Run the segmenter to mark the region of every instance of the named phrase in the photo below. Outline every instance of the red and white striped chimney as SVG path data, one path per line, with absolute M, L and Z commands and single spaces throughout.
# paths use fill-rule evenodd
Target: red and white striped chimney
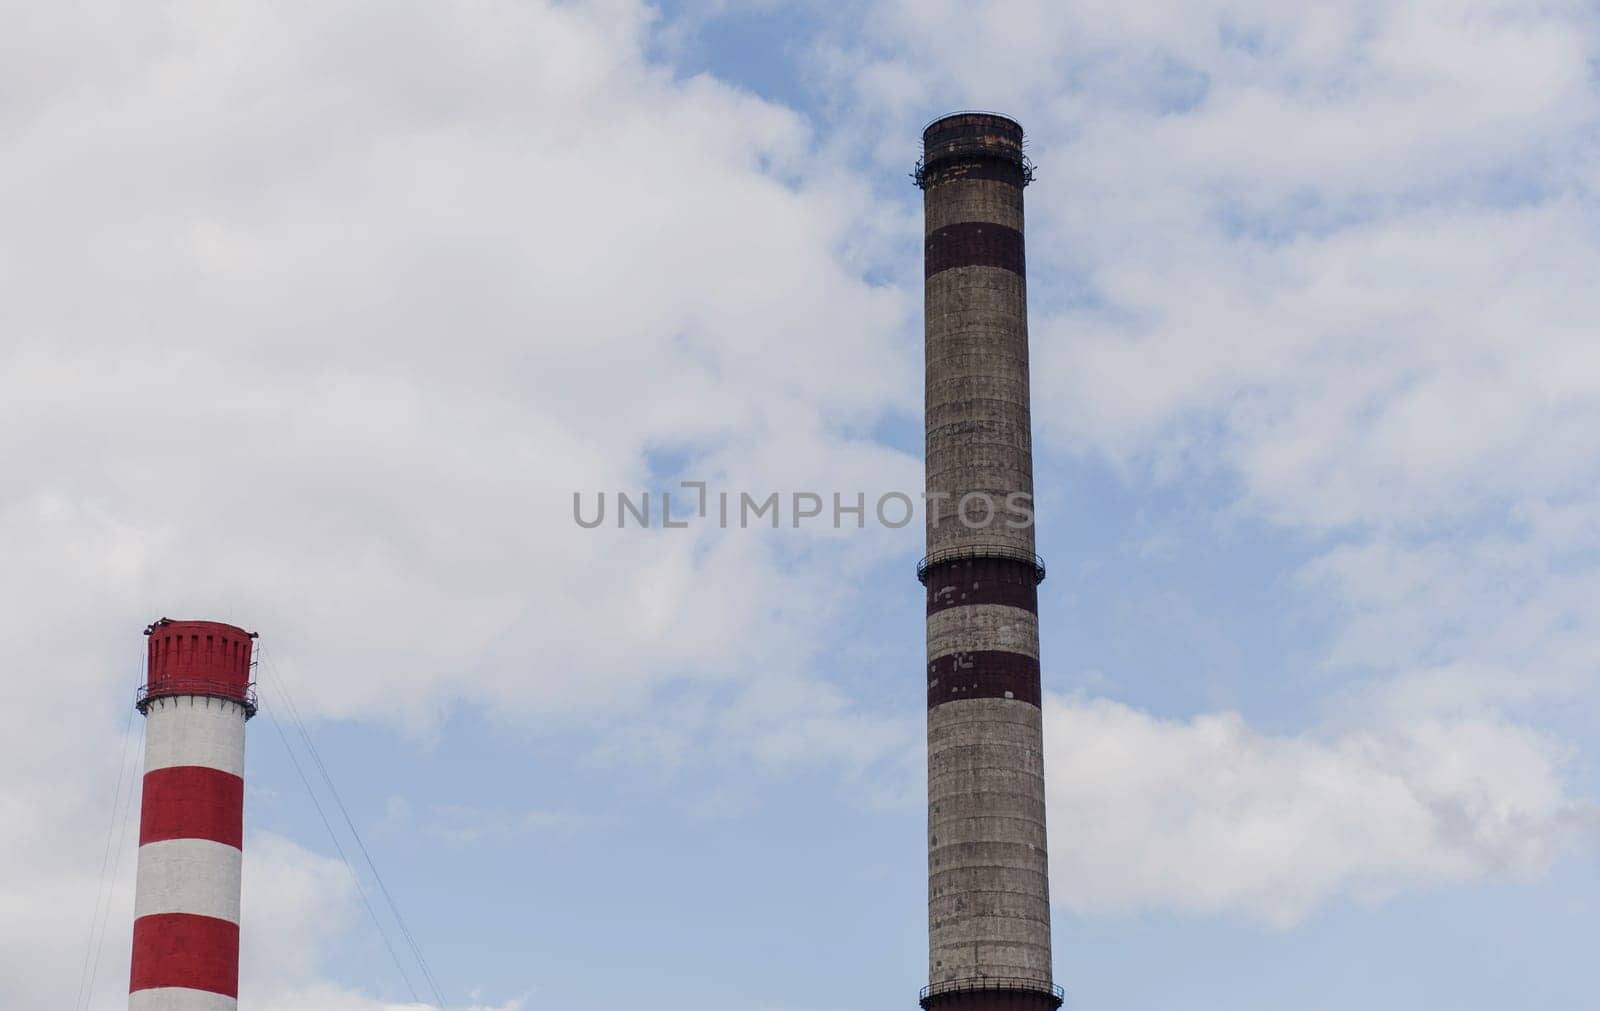
M 234 1011 L 237 1007 L 245 723 L 256 711 L 250 675 L 254 634 L 224 623 L 162 619 L 148 626 L 148 675 L 136 702 L 147 723 L 129 1006 L 130 1011 Z

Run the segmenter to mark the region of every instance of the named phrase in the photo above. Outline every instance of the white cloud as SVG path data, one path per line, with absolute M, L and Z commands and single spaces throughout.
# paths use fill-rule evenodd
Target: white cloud
M 1244 0 L 1127 4 L 993 0 L 981 4 L 885 3 L 866 31 L 818 60 L 864 104 L 863 121 L 878 125 L 944 104 L 1002 107 L 1029 127 L 1040 178 L 1028 192 L 1036 413 L 1041 447 L 1104 458 L 1142 489 L 1199 480 L 1230 489 L 1207 504 L 1300 534 L 1312 557 L 1298 586 L 1336 623 L 1329 668 L 1397 683 L 1381 707 L 1450 708 L 1461 698 L 1510 702 L 1596 694 L 1600 637 L 1579 589 L 1600 579 L 1591 525 L 1530 520 L 1582 510 L 1600 494 L 1600 357 L 1592 341 L 1600 294 L 1588 278 L 1600 254 L 1600 93 L 1593 72 L 1600 16 L 1579 2 L 1415 0 L 1329 5 Z
M 1600 621 L 1593 609 L 1593 566 L 1600 547 L 1600 525 L 1587 501 L 1555 505 L 1533 502 L 1518 507 L 1499 529 L 1468 538 L 1429 540 L 1386 539 L 1336 546 L 1305 567 L 1299 576 L 1308 589 L 1338 603 L 1342 613 L 1339 631 L 1325 662 L 1332 671 L 1382 670 L 1392 675 L 1351 695 L 1346 706 L 1375 706 L 1391 713 L 1445 713 L 1535 710 L 1540 702 L 1581 700 L 1594 690 L 1600 663 Z
M 646 57 L 651 10 L 618 3 L 248 7 L 223 20 L 198 3 L 110 26 L 77 22 L 67 8 L 23 23 L 40 46 L 74 39 L 71 78 L 36 67 L 3 166 L 10 341 L 0 355 L 0 464 L 29 478 L 0 492 L 0 551 L 40 546 L 35 568 L 14 569 L 21 622 L 43 597 L 99 594 L 52 563 L 61 552 L 112 550 L 113 591 L 88 634 L 119 642 L 156 613 L 232 618 L 255 627 L 304 710 L 426 724 L 458 700 L 546 720 L 641 708 L 667 683 L 804 679 L 846 575 L 896 549 L 903 539 L 579 531 L 571 517 L 571 494 L 644 490 L 674 478 L 650 473 L 652 451 L 683 458 L 694 476 L 753 491 L 914 488 L 916 461 L 861 438 L 866 426 L 915 392 L 908 294 L 868 283 L 843 261 L 877 240 L 855 226 L 867 190 L 810 155 L 815 141 L 798 115 L 705 77 L 681 78 Z M 795 549 L 821 560 L 806 575 L 779 574 Z
M 1348 896 L 1376 902 L 1397 891 L 1496 877 L 1524 879 L 1538 875 L 1572 845 L 1600 838 L 1600 807 L 1571 798 L 1561 780 L 1564 756 L 1558 746 L 1534 731 L 1489 718 L 1430 721 L 1321 735 L 1277 736 L 1250 729 L 1237 714 L 1216 712 L 1184 721 L 1161 720 L 1111 701 L 1052 699 L 1045 706 L 1053 901 L 1082 913 L 1174 908 L 1202 914 L 1237 913 L 1285 928 L 1331 902 Z
M 315 854 L 289 839 L 270 832 L 255 832 L 246 840 L 240 928 L 251 940 L 241 948 L 241 986 L 248 991 L 271 991 L 292 983 L 315 982 L 329 947 L 350 925 L 353 917 L 359 916 L 354 885 L 345 866 L 334 858 Z
M 1035 402 L 1040 447 L 1100 457 L 1140 489 L 1226 487 L 1206 505 L 1304 535 L 1297 605 L 1328 616 L 1332 646 L 1323 658 L 1325 730 L 1284 737 L 1254 731 L 1231 713 L 1167 722 L 1111 702 L 1056 701 L 1047 715 L 1055 899 L 1086 912 L 1148 908 L 1240 913 L 1287 926 L 1338 898 L 1542 871 L 1570 843 L 1596 844 L 1594 808 L 1569 795 L 1562 746 L 1526 724 L 1542 699 L 1593 699 L 1600 688 L 1600 631 L 1588 602 L 1600 573 L 1591 505 L 1600 492 L 1600 358 L 1592 341 L 1600 298 L 1588 276 L 1600 256 L 1600 150 L 1592 56 L 1600 47 L 1600 21 L 1591 5 L 1490 0 L 1296 4 L 1265 0 L 1124 4 L 993 0 L 977 4 L 886 2 L 816 63 L 859 107 L 858 136 L 957 106 L 1015 113 L 1029 130 L 1040 174 L 1028 193 Z M 1115 694 L 1120 672 L 1110 670 L 1100 690 Z M 904 144 L 884 159 L 910 160 Z
M 362 717 L 426 729 L 454 704 L 485 705 L 508 720 L 616 722 L 672 733 L 650 702 L 665 685 L 746 705 L 772 727 L 840 719 L 852 729 L 808 749 L 768 748 L 764 760 L 848 765 L 898 751 L 900 730 L 861 720 L 835 691 L 799 692 L 831 616 L 850 607 L 847 576 L 899 548 L 891 538 L 581 532 L 570 520 L 571 492 L 651 488 L 653 451 L 684 457 L 696 476 L 754 489 L 915 487 L 916 461 L 861 438 L 886 409 L 914 402 L 910 296 L 860 278 L 878 233 L 853 227 L 867 190 L 809 156 L 815 141 L 798 115 L 706 77 L 683 78 L 647 57 L 653 11 L 631 0 L 588 3 L 243 4 L 224 14 L 202 3 L 98 12 L 69 6 L 9 11 L 0 92 L 0 272 L 8 278 L 0 372 L 0 588 L 11 704 L 32 715 L 0 740 L 0 883 L 11 932 L 0 945 L 0 1006 L 58 1007 L 70 1000 L 94 897 L 121 728 L 139 673 L 140 627 L 162 613 L 239 621 L 261 631 L 272 673 L 291 683 L 306 715 Z M 323 981 L 314 942 L 345 920 L 331 867 L 288 843 L 264 837 L 245 903 L 255 931 L 247 956 L 281 959 L 294 990 L 247 966 L 265 1007 L 383 1007 Z M 122 884 L 115 890 L 96 1008 L 125 1000 L 132 850 L 124 835 Z M 762 727 L 714 722 L 696 749 L 746 754 L 763 745 Z M 782 573 L 792 551 L 820 559 L 806 575 Z M 794 703 L 782 713 L 765 703 L 768 682 Z
M 920 100 L 1005 108 L 1024 118 L 1042 169 L 1029 193 L 1038 417 L 1048 439 L 1167 477 L 1220 465 L 1240 476 L 1248 504 L 1281 523 L 1317 529 L 1430 522 L 1595 486 L 1600 364 L 1588 338 L 1600 306 L 1584 267 L 1596 258 L 1597 94 L 1590 57 L 1600 46 L 1600 20 L 1589 5 L 1491 0 L 1320 5 L 1241 0 L 1123 5 L 996 0 L 978 5 L 887 3 L 870 23 L 878 32 L 832 68 L 858 90 L 870 117 L 892 115 L 903 99 L 874 90 L 888 69 L 915 81 Z M 1185 94 L 1126 95 L 1166 80 L 1184 81 Z
M 328 969 L 326 954 L 332 942 L 359 921 L 367 932 L 375 930 L 363 917 L 349 873 L 339 860 L 315 854 L 280 836 L 264 832 L 251 835 L 246 844 L 241 933 L 250 940 L 241 949 L 241 1000 L 269 1011 L 300 1011 L 309 1007 L 337 1011 L 430 1011 L 440 1006 L 429 1002 L 400 1003 L 375 998 L 355 988 L 329 982 L 321 977 Z M 493 1007 L 479 1003 L 446 1005 L 446 1011 L 519 1011 L 523 1001 L 515 999 Z M 413 983 L 420 986 L 420 972 L 391 923 L 392 941 L 403 956 Z
M 1352 615 L 1331 659 L 1395 678 L 1369 728 L 1272 738 L 1223 715 L 1170 724 L 1104 702 L 1051 707 L 1052 801 L 1058 898 L 1084 910 L 1176 905 L 1291 922 L 1336 895 L 1539 870 L 1587 813 L 1563 791 L 1554 744 L 1495 715 L 1507 684 L 1591 688 L 1599 638 L 1580 603 L 1595 574 L 1579 503 L 1594 501 L 1600 368 L 1592 351 L 1595 171 L 1592 12 L 1578 3 L 894 3 L 875 9 L 864 37 L 818 58 L 854 112 L 824 145 L 792 111 L 647 60 L 651 11 L 632 1 L 598 3 L 178 6 L 116 15 L 43 5 L 9 20 L 0 101 L 6 344 L 0 350 L 0 600 L 11 619 L 0 645 L 18 672 L 10 703 L 31 714 L 0 745 L 0 887 L 31 913 L 0 933 L 0 1005 L 59 1007 L 93 895 L 110 763 L 137 665 L 135 629 L 160 612 L 239 619 L 258 628 L 305 709 L 426 724 L 453 701 L 487 705 L 515 721 L 607 717 L 606 754 L 642 747 L 653 762 L 715 747 L 774 766 L 821 760 L 857 770 L 914 750 L 913 729 L 864 714 L 810 669 L 856 571 L 903 543 L 889 539 L 583 535 L 570 525 L 570 492 L 647 487 L 653 451 L 668 450 L 731 486 L 916 487 L 916 461 L 860 439 L 886 408 L 915 408 L 914 294 L 862 282 L 860 271 L 915 228 L 815 150 L 870 151 L 902 172 L 912 156 L 904 125 L 928 100 L 1016 110 L 1038 139 L 1042 173 L 1030 196 L 1040 443 L 1105 455 L 1138 481 L 1220 470 L 1239 477 L 1244 508 L 1336 542 L 1304 577 Z M 300 975 L 262 1007 L 384 1007 L 324 982 L 294 931 L 338 919 L 340 900 L 327 863 L 268 841 L 293 889 L 254 910 Z M 1538 525 L 1522 542 L 1475 536 L 1507 515 Z M 1467 679 L 1487 704 L 1464 714 L 1446 701 Z

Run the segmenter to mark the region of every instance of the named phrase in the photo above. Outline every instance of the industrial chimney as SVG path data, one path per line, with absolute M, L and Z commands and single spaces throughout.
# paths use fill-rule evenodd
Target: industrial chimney
M 1062 993 L 1052 982 L 1036 588 L 1046 572 L 1035 551 L 1022 191 L 1033 175 L 1019 123 L 1001 115 L 969 112 L 945 116 L 925 128 L 923 157 L 913 174 L 925 198 L 925 381 L 927 552 L 917 571 L 927 593 L 930 981 L 919 1002 L 928 1011 L 1042 1011 L 1061 1007 Z
M 148 626 L 148 676 L 136 702 L 147 723 L 129 1006 L 130 1011 L 235 1011 L 237 1005 L 245 723 L 257 710 L 250 676 L 254 634 L 231 625 L 207 621 L 177 621 L 164 618 Z

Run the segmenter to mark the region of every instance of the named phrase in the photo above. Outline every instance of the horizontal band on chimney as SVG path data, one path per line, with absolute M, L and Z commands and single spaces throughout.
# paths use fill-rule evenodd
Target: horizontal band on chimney
M 216 993 L 236 998 L 237 992 L 240 933 L 238 925 L 225 920 L 189 914 L 159 914 L 138 918 L 134 924 L 132 972 L 130 992 L 165 987 L 179 987 Z
M 181 766 L 155 770 L 144 775 L 139 845 L 171 839 L 203 839 L 242 848 L 242 820 L 244 785 L 242 777 L 218 769 L 195 766 Z
M 925 279 L 943 271 L 955 268 L 977 266 L 1001 268 L 1020 275 L 1025 273 L 1024 243 L 1022 233 L 1007 226 L 985 222 L 965 222 L 939 228 L 927 235 L 925 250 Z
M 1036 706 L 1041 706 L 1040 666 L 1037 658 L 1014 652 L 987 650 L 951 654 L 940 657 L 928 664 L 928 707 L 969 699 L 999 698 L 1013 699 Z
M 970 605 L 1003 605 L 1019 608 L 1037 614 L 1037 578 L 1035 564 L 1017 559 L 998 557 L 979 557 L 940 562 L 929 567 L 926 577 L 926 611 L 929 616 L 949 608 Z

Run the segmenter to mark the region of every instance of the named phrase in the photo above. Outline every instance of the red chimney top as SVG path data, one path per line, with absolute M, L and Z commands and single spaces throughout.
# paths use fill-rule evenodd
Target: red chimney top
M 140 697 L 141 708 L 152 698 L 177 695 L 198 695 L 229 699 L 243 704 L 253 713 L 255 706 L 250 680 L 254 633 L 220 622 L 163 618 L 146 627 L 145 633 L 148 638 L 148 673 L 146 686 Z

